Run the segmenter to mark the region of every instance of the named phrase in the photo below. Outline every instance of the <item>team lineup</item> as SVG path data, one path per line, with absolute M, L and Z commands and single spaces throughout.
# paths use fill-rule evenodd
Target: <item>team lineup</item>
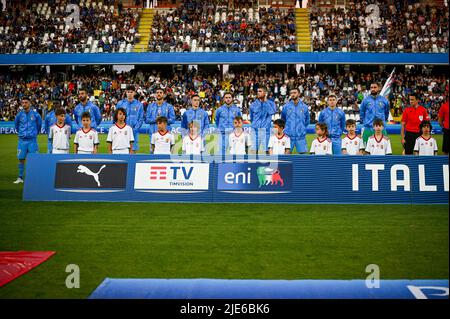
M 298 154 L 308 153 L 308 147 L 306 139 L 306 130 L 310 122 L 308 107 L 300 98 L 300 92 L 296 87 L 290 91 L 290 101 L 282 107 L 281 118 L 273 120 L 276 109 L 274 102 L 267 98 L 267 89 L 261 86 L 257 91 L 257 98 L 250 106 L 251 131 L 244 131 L 242 114 L 239 107 L 234 104 L 232 93 L 226 92 L 223 97 L 224 104 L 216 110 L 214 117 L 217 129 L 216 133 L 218 142 L 212 146 L 213 154 L 245 155 L 261 152 L 271 155 L 291 154 L 296 150 Z M 356 134 L 357 123 L 351 119 L 346 120 L 344 112 L 337 107 L 337 96 L 331 93 L 327 98 L 327 106 L 320 114 L 315 127 L 316 138 L 311 143 L 309 153 L 316 155 L 392 155 L 392 147 L 386 131 L 386 123 L 390 112 L 388 100 L 379 94 L 379 83 L 372 83 L 370 87 L 370 95 L 363 100 L 360 107 L 361 120 L 363 125 L 362 136 Z M 144 122 L 150 126 L 150 154 L 178 154 L 180 149 L 173 150 L 177 140 L 171 130 L 171 124 L 175 123 L 175 114 L 173 106 L 165 101 L 165 91 L 159 87 L 155 92 L 156 101 L 149 105 L 145 114 L 143 104 L 134 98 L 136 93 L 134 86 L 128 86 L 125 92 L 126 98 L 117 103 L 114 114 L 114 124 L 109 128 L 107 138 L 109 154 L 135 154 L 139 149 L 139 130 Z M 23 109 L 15 118 L 15 125 L 19 138 L 17 155 L 19 175 L 15 183 L 23 183 L 24 167 L 27 154 L 39 152 L 36 139 L 43 123 L 45 132 L 48 136 L 47 152 L 54 154 L 70 154 L 70 140 L 73 129 L 71 116 L 62 107 L 48 113 L 43 122 L 40 114 L 31 108 L 30 99 L 25 95 L 21 102 Z M 403 113 L 401 135 L 404 154 L 427 155 L 436 155 L 438 150 L 437 142 L 431 135 L 432 126 L 425 108 L 419 105 L 418 95 L 410 94 L 410 107 Z M 79 103 L 73 111 L 76 129 L 73 148 L 73 152 L 79 154 L 94 154 L 98 152 L 99 139 L 97 129 L 103 120 L 98 107 L 90 101 L 86 89 L 80 89 L 78 93 Z M 184 112 L 181 123 L 181 154 L 198 155 L 208 152 L 206 138 L 210 123 L 207 112 L 200 107 L 200 96 L 194 93 L 191 97 L 191 107 Z M 444 127 L 444 140 L 442 151 L 448 154 L 448 122 L 448 104 L 444 104 L 440 112 L 440 125 Z M 344 138 L 340 137 L 347 132 Z

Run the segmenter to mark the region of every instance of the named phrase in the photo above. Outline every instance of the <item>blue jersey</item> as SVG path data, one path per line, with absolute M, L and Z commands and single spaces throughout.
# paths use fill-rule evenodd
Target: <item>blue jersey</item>
M 308 106 L 300 100 L 296 105 L 293 101 L 290 101 L 284 105 L 281 113 L 281 117 L 285 122 L 285 127 L 284 132 L 293 140 L 300 138 L 305 138 L 306 134 L 306 130 L 310 122 L 310 116 Z
M 22 109 L 16 116 L 14 121 L 18 136 L 21 139 L 33 139 L 37 137 L 41 130 L 42 124 L 42 119 L 38 112 L 34 110 L 30 109 L 27 113 Z
M 235 117 L 238 116 L 242 116 L 241 110 L 235 105 L 233 104 L 229 106 L 225 104 L 224 104 L 216 110 L 215 115 L 215 123 L 217 127 L 221 132 L 225 132 L 229 130 L 233 130 L 234 128 L 233 122 Z
M 147 110 L 145 119 L 145 123 L 150 124 L 150 134 L 156 133 L 157 129 L 156 119 L 161 116 L 168 118 L 168 123 L 167 130 L 171 130 L 170 124 L 175 123 L 175 112 L 173 106 L 167 102 L 163 102 L 160 107 L 155 101 L 147 106 Z
M 125 109 L 127 115 L 126 118 L 126 124 L 130 126 L 134 131 L 138 131 L 141 128 L 144 121 L 144 111 L 142 103 L 135 99 L 133 99 L 130 103 L 127 98 L 117 102 L 116 109 L 121 108 Z
M 102 120 L 102 116 L 98 107 L 90 101 L 88 101 L 85 106 L 81 103 L 80 103 L 76 106 L 74 110 L 74 114 L 75 120 L 77 124 L 77 130 L 82 128 L 82 114 L 85 112 L 89 112 L 91 115 L 91 128 L 96 129 L 100 124 Z
M 54 109 L 51 112 L 47 113 L 46 117 L 45 115 L 44 126 L 44 130 L 46 134 L 49 134 L 50 129 L 51 125 L 52 127 L 57 121 Z M 72 127 L 72 120 L 69 114 L 66 114 L 65 119 L 65 124 L 70 125 L 68 126 Z
M 255 129 L 264 128 L 266 129 L 266 133 L 269 134 L 272 126 L 272 117 L 276 112 L 276 107 L 274 102 L 270 100 L 265 100 L 267 101 L 261 102 L 258 98 L 250 105 L 250 115 L 251 127 Z
M 181 127 L 183 130 L 183 134 L 188 134 L 189 130 L 189 123 L 193 121 L 194 121 L 198 123 L 200 127 L 200 131 L 201 135 L 204 135 L 206 130 L 209 128 L 209 118 L 207 112 L 201 108 L 194 109 L 192 107 L 187 110 L 184 113 L 182 118 Z
M 333 111 L 329 106 L 320 112 L 318 121 L 327 125 L 328 130 L 330 138 L 340 138 L 345 129 L 345 113 L 341 110 L 336 107 Z
M 363 100 L 360 106 L 360 118 L 364 127 L 372 128 L 374 119 L 378 118 L 384 121 L 384 127 L 388 119 L 390 110 L 389 106 L 389 102 L 384 96 L 379 95 L 374 98 L 371 94 Z

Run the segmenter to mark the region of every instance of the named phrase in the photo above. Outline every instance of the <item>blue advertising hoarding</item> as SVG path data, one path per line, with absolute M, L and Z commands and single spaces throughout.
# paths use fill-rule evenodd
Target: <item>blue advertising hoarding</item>
M 97 201 L 186 202 L 286 203 L 409 204 L 448 204 L 449 178 L 448 156 L 320 156 L 296 155 L 225 158 L 214 157 L 192 158 L 184 156 L 144 155 L 86 155 L 72 154 L 64 155 L 30 154 L 27 163 L 23 199 L 33 201 Z

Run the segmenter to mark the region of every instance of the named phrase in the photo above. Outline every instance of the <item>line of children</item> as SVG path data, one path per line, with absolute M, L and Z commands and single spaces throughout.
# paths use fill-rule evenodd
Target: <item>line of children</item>
M 376 118 L 373 123 L 374 135 L 370 137 L 365 147 L 361 137 L 356 134 L 356 121 L 349 119 L 346 123 L 347 134 L 342 140 L 342 155 L 387 155 L 392 154 L 391 142 L 383 133 L 384 125 L 382 120 Z M 132 128 L 126 124 L 126 109 L 120 108 L 115 111 L 114 120 L 115 124 L 109 130 L 107 139 L 110 154 L 131 154 L 134 138 Z M 82 128 L 76 132 L 74 142 L 74 153 L 81 154 L 97 154 L 99 142 L 98 132 L 91 127 L 91 117 L 89 112 L 84 112 L 82 116 Z M 66 112 L 62 107 L 55 111 L 57 122 L 50 127 L 49 134 L 53 147 L 52 154 L 69 154 L 71 129 L 65 122 Z M 153 154 L 171 154 L 175 141 L 175 137 L 167 128 L 168 121 L 166 117 L 158 117 L 156 121 L 157 125 L 157 131 L 151 135 L 151 148 Z M 228 153 L 232 155 L 247 155 L 251 145 L 251 137 L 243 128 L 243 120 L 242 116 L 236 116 L 233 122 L 234 130 L 228 135 L 229 143 Z M 290 154 L 290 138 L 284 133 L 285 123 L 282 119 L 276 119 L 273 124 L 273 133 L 270 137 L 268 147 L 270 155 L 281 155 Z M 188 155 L 201 155 L 205 150 L 204 139 L 199 132 L 199 124 L 192 120 L 189 124 L 189 134 L 182 139 L 182 153 Z M 432 126 L 430 121 L 423 121 L 420 126 L 422 135 L 415 141 L 414 155 L 437 155 L 437 142 L 431 135 Z M 311 144 L 310 153 L 316 155 L 332 155 L 332 144 L 328 136 L 328 129 L 326 123 L 317 123 L 315 127 L 317 137 Z

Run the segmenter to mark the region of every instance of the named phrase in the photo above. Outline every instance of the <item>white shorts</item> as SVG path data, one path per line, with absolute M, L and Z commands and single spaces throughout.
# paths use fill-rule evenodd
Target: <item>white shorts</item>
M 52 154 L 69 154 L 69 150 L 67 149 L 68 150 L 57 149 L 53 149 L 52 152 Z
M 128 149 L 113 150 L 112 149 L 112 154 L 129 154 L 129 149 L 127 148 Z
M 88 151 L 78 150 L 77 154 L 92 154 L 92 151 Z

